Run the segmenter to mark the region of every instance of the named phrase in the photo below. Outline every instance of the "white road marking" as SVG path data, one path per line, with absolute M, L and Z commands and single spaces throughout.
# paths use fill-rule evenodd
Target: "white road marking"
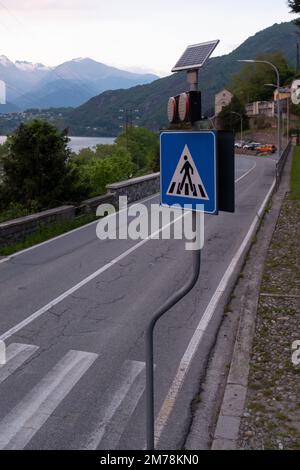
M 235 181 L 237 183 L 250 174 L 257 166 L 256 162 L 253 167 L 248 170 L 250 171 L 248 171 Z
M 0 340 L 4 341 L 16 333 L 35 320 L 68 297 L 93 280 L 113 266 L 115 265 L 131 254 L 150 240 L 158 235 L 167 228 L 183 218 L 185 215 L 181 215 L 170 223 L 153 233 L 151 235 L 123 253 L 119 256 L 111 261 L 89 276 L 53 300 L 43 307 L 32 314 L 24 320 L 7 331 L 0 336 Z
M 208 326 L 212 318 L 218 304 L 227 287 L 232 276 L 254 233 L 267 204 L 274 190 L 276 182 L 274 181 L 249 229 L 242 243 L 232 259 L 222 279 L 208 305 L 197 327 L 183 356 L 180 363 L 174 379 L 158 415 L 156 419 L 155 428 L 155 446 L 157 447 L 160 437 L 173 409 L 175 402 L 188 372 L 193 359 Z
M 12 374 L 36 352 L 39 348 L 38 346 L 22 344 L 13 343 L 8 346 L 6 350 L 6 364 L 0 366 L 0 384 L 3 382 Z
M 97 358 L 97 354 L 75 351 L 69 351 L 54 367 L 26 396 L 0 423 L 0 449 L 14 450 L 20 450 L 25 447 L 62 401 L 72 389 Z
M 86 441 L 81 447 L 82 450 L 91 450 L 102 449 L 115 449 L 126 427 L 129 420 L 145 390 L 145 363 L 133 361 L 125 361 L 119 373 L 116 385 L 112 385 L 107 396 L 110 396 L 110 403 L 105 409 L 104 413 L 96 427 Z M 108 436 L 105 443 L 105 436 L 108 426 L 110 427 Z
M 141 241 L 107 264 L 71 288 L 41 308 L 19 323 L 1 335 L 0 340 L 4 341 L 16 333 L 48 311 L 84 286 L 115 265 L 141 247 L 153 238 L 154 238 L 169 227 L 177 222 L 187 215 L 187 212 L 155 232 L 151 234 L 145 239 Z M 256 167 L 256 163 L 249 171 L 235 181 L 236 184 L 249 174 Z
M 98 356 L 96 354 L 70 351 L 24 399 L 0 422 L 0 449 L 23 449 L 28 443 L 95 360 Z M 243 242 L 224 275 L 199 324 L 182 359 L 176 375 L 156 422 L 156 445 L 172 410 L 176 399 L 192 360 L 219 301 L 228 284 L 230 278 L 252 235 L 271 193 L 275 186 L 274 182 L 259 212 L 253 222 Z M 129 391 L 133 382 L 137 381 L 145 367 L 143 363 L 132 363 L 132 369 L 128 376 L 114 396 L 102 420 L 88 441 L 84 448 L 97 448 L 101 443 L 108 425 L 118 409 L 123 407 L 123 402 Z M 72 293 L 134 251 L 170 225 L 170 224 L 150 236 L 96 272 L 40 310 L 4 334 L 0 339 L 4 340 L 21 329 Z M 128 421 L 144 391 L 145 385 L 144 381 L 138 380 L 134 394 L 130 396 L 124 410 L 115 418 L 119 424 L 115 427 L 112 448 L 117 445 Z M 8 361 L 15 359 L 15 368 L 10 364 L 10 373 L 17 368 L 16 365 L 20 360 L 19 365 L 24 362 L 21 358 L 22 345 L 15 346 L 8 348 Z M 29 357 L 38 348 L 34 346 L 27 346 L 23 351 L 23 359 L 26 350 Z M 257 166 L 255 165 L 236 182 L 247 176 Z M 180 215 L 173 223 L 181 219 L 184 215 Z
M 67 236 L 68 236 L 86 228 L 96 224 L 100 221 L 99 220 L 95 220 L 95 221 L 62 234 L 50 239 L 33 246 L 20 251 L 10 256 L 0 259 L 0 264 L 8 261 L 15 258 L 16 257 L 48 244 Z M 128 207 L 134 207 L 138 205 L 146 202 L 157 197 L 158 197 L 158 193 L 154 195 L 144 199 Z M 129 209 L 125 208 L 117 212 L 120 214 L 124 212 L 124 211 Z M 107 217 L 111 217 L 111 215 Z
M 55 241 L 84 229 L 98 223 L 98 220 L 95 221 L 70 231 L 62 234 L 50 239 L 33 246 L 20 251 L 10 256 L 0 259 L 0 264 L 8 261 L 16 257 L 43 246 Z M 142 200 L 129 207 L 134 207 L 137 205 L 142 204 L 159 196 L 159 193 L 158 193 Z M 245 176 L 246 176 L 256 167 L 256 163 L 252 169 L 241 178 L 235 181 L 237 182 Z M 127 208 L 117 212 L 122 214 Z M 243 169 L 238 169 L 237 172 L 244 171 Z

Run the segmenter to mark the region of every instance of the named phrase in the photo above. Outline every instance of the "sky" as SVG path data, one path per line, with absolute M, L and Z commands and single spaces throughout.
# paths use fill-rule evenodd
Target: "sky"
M 292 20 L 294 16 L 289 13 L 286 0 L 254 0 L 250 1 L 232 0 L 153 0 L 149 1 L 141 0 L 0 0 L 0 55 L 5 55 L 11 60 L 25 60 L 54 66 L 71 59 L 81 57 L 89 57 L 103 63 L 132 71 L 153 72 L 161 76 L 169 74 L 171 69 L 188 45 L 218 39 L 222 41 L 213 55 L 222 55 L 230 52 L 250 36 L 263 29 L 274 24 Z

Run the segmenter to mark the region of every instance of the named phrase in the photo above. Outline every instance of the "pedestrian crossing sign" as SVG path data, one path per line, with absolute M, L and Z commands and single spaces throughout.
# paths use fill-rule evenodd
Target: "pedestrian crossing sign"
M 193 210 L 213 214 L 218 214 L 217 193 L 217 136 L 215 131 L 190 131 L 184 132 L 170 131 L 161 133 L 160 141 L 161 175 L 161 204 L 168 207 L 172 206 L 189 207 Z

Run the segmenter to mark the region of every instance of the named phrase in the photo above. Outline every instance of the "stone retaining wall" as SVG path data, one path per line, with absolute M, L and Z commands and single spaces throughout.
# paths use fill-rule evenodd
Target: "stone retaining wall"
M 8 221 L 0 223 L 0 248 L 6 246 L 23 241 L 27 235 L 37 232 L 40 228 L 63 222 L 67 220 L 72 220 L 77 216 L 96 212 L 97 207 L 102 204 L 111 204 L 118 208 L 118 200 L 119 196 L 128 196 L 128 204 L 137 201 L 159 192 L 160 182 L 160 174 L 156 173 L 108 185 L 106 194 L 82 202 L 78 207 L 72 206 L 64 206 Z
M 8 221 L 0 223 L 0 247 L 9 245 L 20 242 L 28 235 L 37 232 L 40 228 L 49 226 L 55 223 L 61 223 L 75 218 L 75 206 L 61 206 L 61 207 L 45 211 Z
M 80 206 L 76 208 L 76 215 L 82 215 L 92 213 L 96 213 L 96 211 L 99 205 L 104 204 L 111 204 L 117 208 L 117 203 L 116 198 L 114 193 L 108 193 L 101 196 L 98 196 L 87 200 L 82 202 Z
M 108 194 L 114 194 L 117 201 L 120 196 L 126 195 L 128 199 L 128 204 L 142 199 L 159 192 L 160 190 L 160 173 L 155 173 L 148 175 L 108 185 L 107 188 Z

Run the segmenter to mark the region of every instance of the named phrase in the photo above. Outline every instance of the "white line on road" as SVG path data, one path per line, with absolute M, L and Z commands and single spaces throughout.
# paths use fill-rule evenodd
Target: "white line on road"
M 20 251 L 8 257 L 3 258 L 5 259 L 0 259 L 0 264 L 4 263 L 21 255 L 48 244 L 75 233 L 79 231 L 94 225 L 98 223 L 99 219 L 90 223 L 72 230 L 45 241 Z M 139 204 L 141 204 L 149 201 L 150 200 L 158 197 L 158 194 L 156 194 L 152 196 L 144 199 L 130 206 L 131 208 L 135 207 Z M 117 212 L 120 214 L 127 210 L 129 208 L 125 208 Z M 111 217 L 112 216 L 108 216 L 107 218 Z
M 65 292 L 58 297 L 53 300 L 43 307 L 35 312 L 18 324 L 13 327 L 9 330 L 0 336 L 0 340 L 4 341 L 22 329 L 68 297 L 93 280 L 113 266 L 115 265 L 131 254 L 150 240 L 158 235 L 167 228 L 183 218 L 187 213 L 184 214 L 175 219 L 170 223 L 153 233 L 151 235 L 132 247 L 116 258 L 111 261 L 107 264 Z
M 174 379 L 156 420 L 155 427 L 155 448 L 158 445 L 160 437 L 173 409 L 174 405 L 196 352 L 211 320 L 218 304 L 228 285 L 230 280 L 252 237 L 268 202 L 275 188 L 275 180 L 271 187 L 251 225 L 248 232 L 238 250 L 235 254 L 222 279 L 208 305 L 198 325 L 182 358 Z
M 26 396 L 0 423 L 0 449 L 15 450 L 20 450 L 24 448 L 76 384 L 97 358 L 97 354 L 75 351 L 69 351 L 54 367 Z
M 110 401 L 109 405 L 105 407 L 104 413 L 96 427 L 86 441 L 81 447 L 82 450 L 94 450 L 98 449 L 100 444 L 102 449 L 115 449 L 125 429 L 127 424 L 139 401 L 145 389 L 145 373 L 141 373 L 145 371 L 145 363 L 133 361 L 126 361 L 118 374 L 117 385 L 112 385 L 108 394 Z M 108 426 L 112 427 L 108 435 L 109 443 L 102 442 Z
M 98 220 L 95 221 L 67 232 L 45 241 L 33 246 L 20 251 L 8 257 L 0 259 L 0 264 L 4 263 L 21 255 L 48 244 L 73 234 L 88 227 L 92 226 L 98 223 Z M 159 193 L 156 194 L 141 200 L 139 202 L 132 205 L 129 207 L 135 207 L 140 204 L 142 204 L 158 197 Z M 248 175 L 256 166 L 256 163 L 249 171 L 240 178 L 235 181 L 236 183 Z M 125 208 L 117 212 L 120 214 L 127 210 L 129 210 Z M 240 172 L 245 170 L 241 169 Z
M 250 174 L 257 166 L 257 164 L 255 163 L 252 168 L 248 169 L 250 170 L 248 171 L 240 177 L 235 181 L 237 183 Z
M 23 449 L 53 412 L 94 361 L 98 355 L 81 352 L 70 351 L 24 399 L 0 422 L 0 448 L 15 449 Z M 208 325 L 218 302 L 227 285 L 228 281 L 252 234 L 260 216 L 259 213 L 252 224 L 248 233 L 239 250 L 233 259 L 204 314 L 184 356 L 170 390 L 156 422 L 156 443 L 159 438 L 173 407 L 174 402 L 189 368 L 190 363 L 198 347 L 204 332 Z M 55 305 L 133 252 L 167 227 L 161 229 L 147 239 L 142 241 L 90 276 L 2 335 L 0 339 L 4 340 L 23 328 Z M 105 416 L 105 423 L 108 423 L 118 407 L 122 405 L 120 399 L 128 394 L 128 390 L 124 389 L 126 383 L 117 397 L 116 395 Z M 136 398 L 128 406 L 127 421 L 131 415 L 143 391 L 143 387 L 140 382 Z M 104 435 L 103 424 L 95 432 L 90 445 L 100 444 Z M 122 430 L 114 436 L 117 443 L 123 431 Z M 274 187 L 274 183 L 261 209 L 261 212 Z M 236 182 L 247 176 L 255 167 L 239 178 Z M 181 219 L 184 215 L 180 215 L 173 223 Z
M 0 365 L 0 384 L 3 382 L 12 374 L 36 352 L 40 348 L 37 346 L 22 344 L 13 343 L 8 346 L 6 350 L 6 362 L 4 365 Z
M 48 311 L 84 286 L 115 265 L 141 247 L 153 238 L 157 237 L 162 232 L 183 218 L 188 213 L 185 213 L 155 232 L 151 234 L 145 239 L 135 245 L 116 258 L 111 261 L 89 276 L 82 280 L 82 281 L 66 291 L 56 298 L 41 308 L 19 323 L 1 335 L 0 340 L 4 341 L 16 333 Z M 253 166 L 248 172 L 234 182 L 237 183 L 247 176 L 249 172 L 255 170 Z

